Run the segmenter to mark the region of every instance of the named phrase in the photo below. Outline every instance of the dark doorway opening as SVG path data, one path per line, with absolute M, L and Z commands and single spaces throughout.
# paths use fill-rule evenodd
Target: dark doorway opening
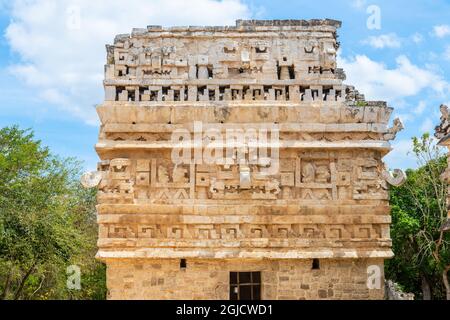
M 230 300 L 261 300 L 261 272 L 230 272 Z

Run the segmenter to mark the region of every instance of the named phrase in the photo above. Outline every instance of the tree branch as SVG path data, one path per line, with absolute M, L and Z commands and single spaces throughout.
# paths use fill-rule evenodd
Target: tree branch
M 36 261 L 35 261 L 26 273 L 22 279 L 18 288 L 14 296 L 14 300 L 18 300 L 21 295 L 22 291 L 26 281 L 33 271 L 37 263 Z
M 0 296 L 0 300 L 4 300 L 6 299 L 9 292 L 10 285 L 11 283 L 12 274 L 12 270 L 11 268 L 8 272 L 8 274 L 5 283 L 4 290 L 1 297 Z
M 448 275 L 447 275 L 450 270 L 450 264 L 446 266 L 443 272 L 443 279 L 444 285 L 446 289 L 446 296 L 447 300 L 450 300 L 450 285 L 448 279 Z

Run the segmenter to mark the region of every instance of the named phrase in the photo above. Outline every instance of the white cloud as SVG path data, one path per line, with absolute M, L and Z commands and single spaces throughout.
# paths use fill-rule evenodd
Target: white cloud
M 417 115 L 421 115 L 424 111 L 426 107 L 426 102 L 422 100 L 422 102 L 421 100 L 415 109 L 414 108 L 414 113 Z
M 96 123 L 97 119 L 93 105 L 103 100 L 102 80 L 106 54 L 105 44 L 112 43 L 116 34 L 131 32 L 132 28 L 144 28 L 148 25 L 160 24 L 168 26 L 173 25 L 234 25 L 236 19 L 251 17 L 250 8 L 239 0 L 173 0 L 169 1 L 161 0 L 135 0 L 126 2 L 118 0 L 64 0 L 60 1 L 46 0 L 16 0 L 8 5 L 12 18 L 5 35 L 12 50 L 21 56 L 21 62 L 8 68 L 11 72 L 21 79 L 29 86 L 31 94 L 45 100 L 60 110 L 68 112 L 90 123 Z
M 437 93 L 442 95 L 446 93 L 450 90 L 450 84 L 443 79 L 442 76 L 426 68 L 421 68 L 413 64 L 406 56 L 402 55 L 396 58 L 396 67 L 391 69 L 382 63 L 374 61 L 364 55 L 358 55 L 353 58 L 344 58 L 338 55 L 338 65 L 346 70 L 347 78 L 347 82 L 356 86 L 359 91 L 366 94 L 366 98 L 376 100 L 385 100 L 389 102 L 394 102 L 404 98 L 417 95 L 423 90 L 430 89 Z
M 351 5 L 353 7 L 359 9 L 361 9 L 366 5 L 367 1 L 365 0 L 352 0 Z
M 427 132 L 433 134 L 434 132 L 435 124 L 432 120 L 432 119 L 428 117 L 422 123 L 420 127 L 420 130 L 422 134 Z
M 399 119 L 403 122 L 401 123 L 406 123 L 411 121 L 414 120 L 414 116 L 412 114 L 408 113 L 399 113 L 395 115 L 394 118 L 401 118 Z
M 450 60 L 450 46 L 449 44 L 446 48 L 446 49 L 444 53 L 444 59 L 448 60 L 449 62 Z
M 419 33 L 416 33 L 412 35 L 411 38 L 412 39 L 414 43 L 418 44 L 422 42 L 424 39 L 423 35 Z
M 433 29 L 433 33 L 436 37 L 441 38 L 445 37 L 446 36 L 450 35 L 450 25 L 435 25 Z
M 392 170 L 394 168 L 404 169 L 413 167 L 417 166 L 415 162 L 414 158 L 411 153 L 412 151 L 412 139 L 404 139 L 400 140 L 396 140 L 392 145 L 392 150 L 384 159 L 384 160 Z
M 390 34 L 385 34 L 377 36 L 371 36 L 364 40 L 363 43 L 375 48 L 380 49 L 387 47 L 388 48 L 397 48 L 401 47 L 401 39 L 394 33 L 388 33 Z
M 427 105 L 426 101 L 422 100 L 417 104 L 417 106 L 413 108 L 412 106 L 408 105 L 401 105 L 402 101 L 396 102 L 395 106 L 396 110 L 403 109 L 407 108 L 406 109 L 399 113 L 396 112 L 394 116 L 396 118 L 400 118 L 404 124 L 405 123 L 412 122 L 423 114 L 427 107 Z M 428 115 L 431 113 L 427 113 Z

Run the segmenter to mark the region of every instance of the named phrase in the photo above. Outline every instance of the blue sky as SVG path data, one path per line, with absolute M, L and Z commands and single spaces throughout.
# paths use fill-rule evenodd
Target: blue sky
M 235 19 L 244 18 L 267 19 L 296 19 L 329 18 L 340 20 L 344 23 L 338 33 L 341 44 L 338 62 L 347 72 L 347 84 L 353 84 L 371 100 L 386 100 L 395 110 L 394 115 L 401 118 L 406 126 L 393 143 L 394 150 L 385 159 L 390 168 L 415 167 L 414 157 L 408 155 L 411 138 L 433 129 L 439 122 L 439 104 L 450 103 L 450 0 L 406 1 L 370 1 L 358 0 L 324 1 L 299 0 L 295 1 L 195 0 L 131 0 L 125 5 L 123 1 L 89 0 L 56 1 L 52 0 L 0 0 L 0 127 L 17 124 L 24 128 L 33 128 L 37 136 L 56 153 L 63 156 L 74 156 L 84 161 L 86 169 L 95 169 L 97 158 L 93 147 L 97 139 L 98 129 L 94 105 L 101 102 L 103 95 L 101 80 L 105 55 L 104 44 L 112 42 L 114 34 L 130 32 L 132 27 L 144 27 L 151 24 L 172 25 L 211 25 L 234 24 Z M 368 28 L 367 23 L 374 11 L 368 9 L 380 9 L 380 28 Z

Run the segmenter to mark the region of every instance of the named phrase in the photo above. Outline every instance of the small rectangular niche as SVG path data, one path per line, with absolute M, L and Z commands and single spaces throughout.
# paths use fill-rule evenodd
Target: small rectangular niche
M 320 260 L 316 258 L 315 257 L 312 261 L 312 265 L 311 269 L 314 270 L 320 270 Z
M 231 54 L 235 54 L 236 52 L 236 48 L 234 47 L 224 47 L 223 50 L 224 53 Z
M 181 270 L 185 270 L 187 267 L 187 263 L 186 259 L 180 259 L 180 268 Z
M 267 53 L 267 47 L 256 47 L 255 50 L 256 53 Z

